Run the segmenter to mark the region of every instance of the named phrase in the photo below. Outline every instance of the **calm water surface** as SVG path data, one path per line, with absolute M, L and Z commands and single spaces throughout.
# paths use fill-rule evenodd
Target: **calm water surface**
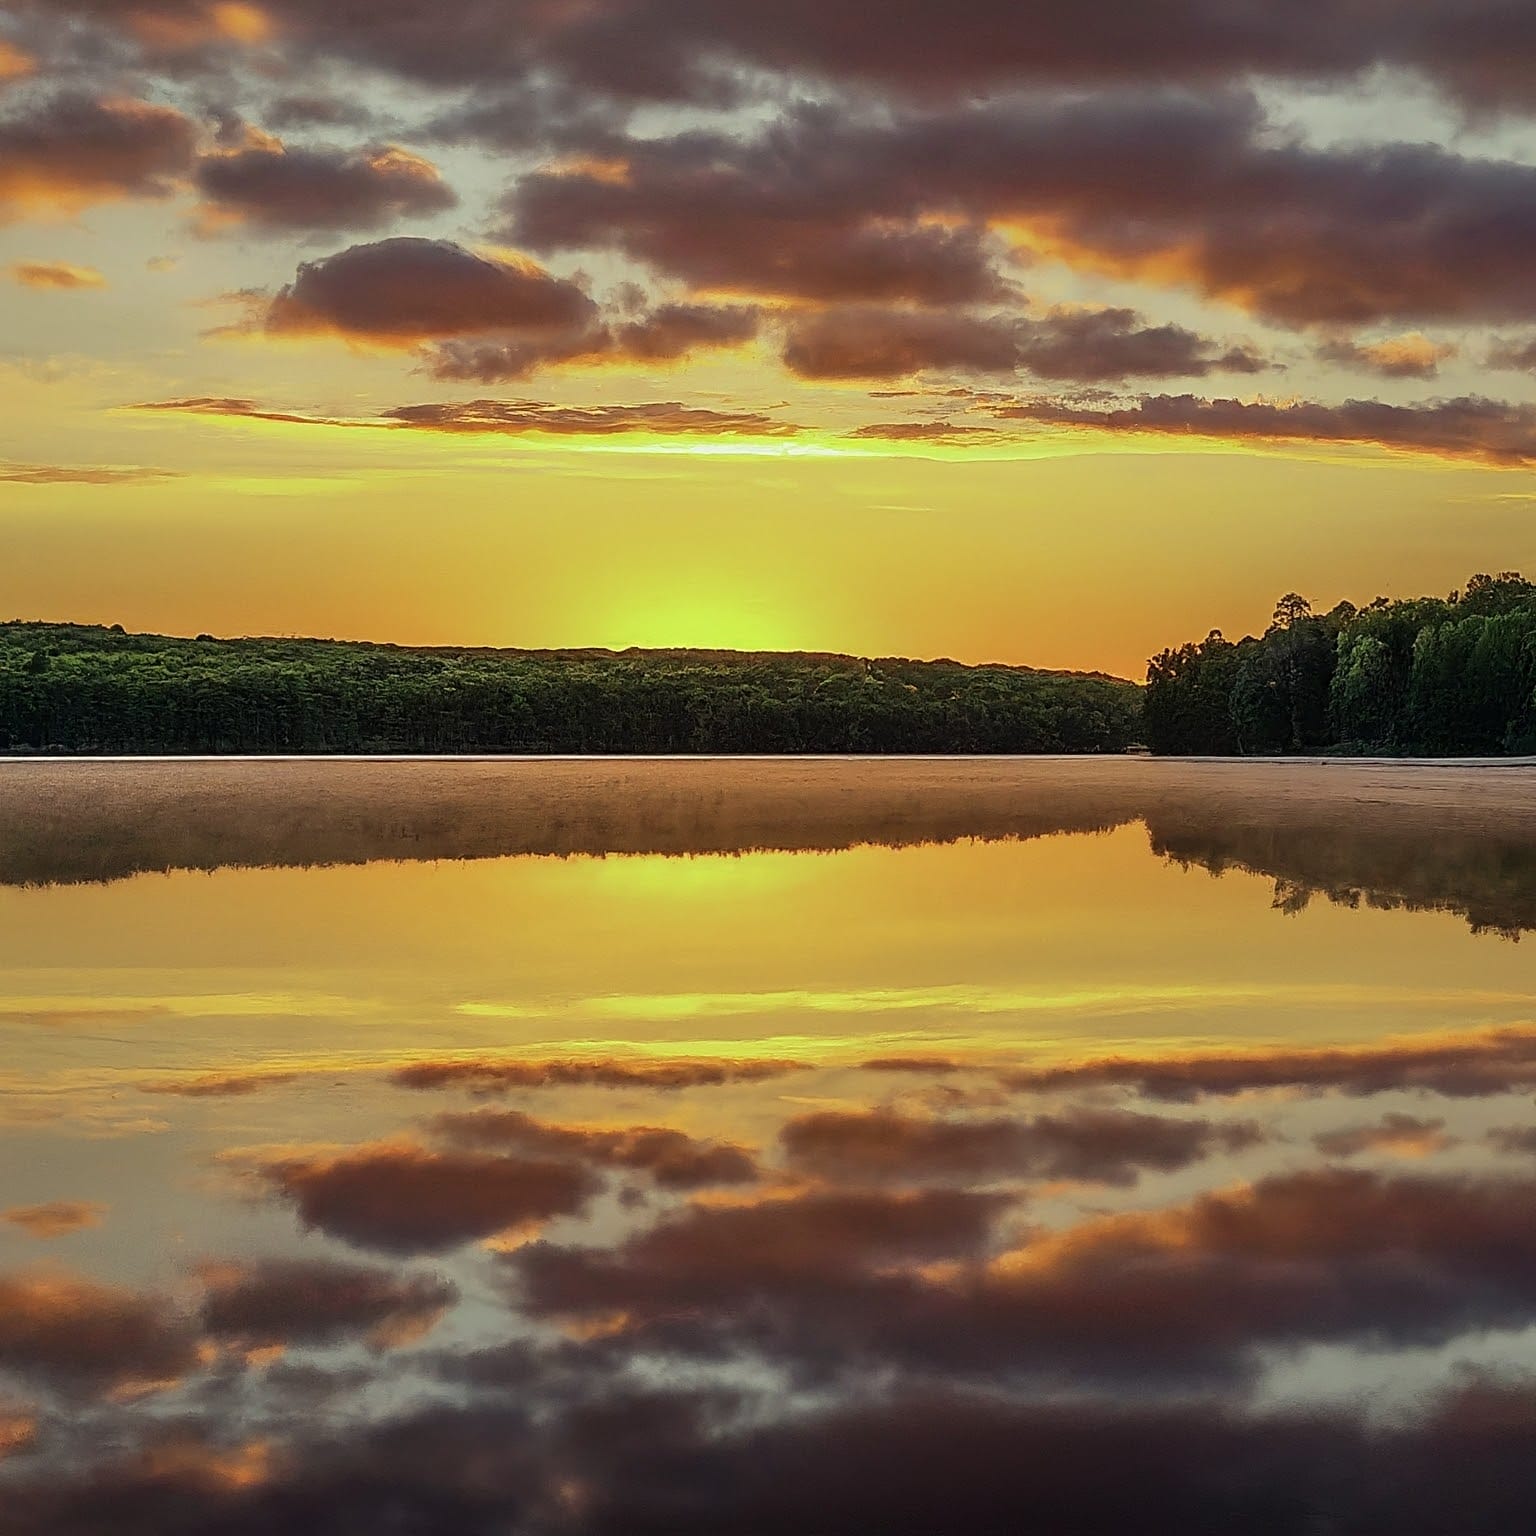
M 1536 777 L 1529 771 L 1107 764 L 0 765 L 0 1529 L 22 1533 L 574 1533 L 1063 1532 L 1502 1533 L 1536 1520 Z

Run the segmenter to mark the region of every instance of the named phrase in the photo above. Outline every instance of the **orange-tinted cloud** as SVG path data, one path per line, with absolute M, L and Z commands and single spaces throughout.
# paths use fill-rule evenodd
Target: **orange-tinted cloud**
M 207 1075 L 183 1080 L 163 1080 L 141 1084 L 141 1091 L 193 1099 L 217 1099 L 248 1096 L 273 1087 L 284 1086 L 296 1081 L 296 1075 L 289 1073 L 263 1073 L 249 1074 L 236 1073 Z
M 566 1157 L 598 1167 L 626 1169 L 647 1174 L 664 1188 L 683 1189 L 754 1182 L 759 1176 L 756 1160 L 748 1149 L 733 1144 L 701 1141 L 673 1128 L 647 1127 L 609 1128 L 550 1124 L 516 1111 L 487 1110 L 466 1114 L 444 1114 L 430 1122 L 433 1133 L 457 1146 L 518 1152 L 524 1155 Z
M 433 1329 L 458 1296 L 455 1287 L 442 1277 L 405 1274 L 328 1261 L 266 1261 L 253 1265 L 205 1266 L 201 1325 L 209 1335 L 247 1350 L 298 1344 L 328 1344 L 348 1339 L 363 1339 L 380 1347 L 417 1339 Z
M 940 1372 L 952 1381 L 1071 1380 L 1075 1383 L 1237 1383 L 1253 1377 L 1263 1350 L 1332 1341 L 1434 1345 L 1478 1329 L 1527 1326 L 1536 1315 L 1536 1240 L 1530 1180 L 1408 1178 L 1336 1169 L 1285 1175 L 1199 1197 L 1180 1208 L 1099 1216 L 1056 1230 L 1035 1230 L 997 1257 L 988 1254 L 993 1224 L 1007 1206 L 976 1207 L 974 1191 L 930 1190 L 961 1202 L 886 1209 L 857 1194 L 774 1198 L 749 1207 L 694 1206 L 607 1251 L 537 1242 L 505 1257 L 526 1309 L 550 1318 L 609 1320 L 609 1347 L 713 1358 L 755 1357 L 810 1379 L 834 1380 L 845 1370 Z
M 675 1090 L 765 1081 L 807 1070 L 807 1064 L 798 1061 L 709 1058 L 705 1059 L 650 1059 L 634 1058 L 495 1059 L 426 1061 L 399 1068 L 390 1077 L 400 1087 L 423 1090 L 463 1087 L 479 1094 L 501 1094 L 516 1089 L 563 1087 L 645 1088 Z
M 95 1392 L 174 1379 L 191 1369 L 197 1360 L 196 1337 L 186 1320 L 160 1299 L 86 1280 L 60 1271 L 44 1270 L 0 1277 L 0 1367 L 55 1390 Z
M 108 286 L 104 275 L 95 268 L 60 262 L 42 262 L 31 261 L 15 263 L 8 269 L 12 279 L 23 286 L 35 289 L 74 290 L 103 288 Z
M 326 335 L 383 347 L 412 348 L 429 341 L 498 331 L 534 337 L 560 335 L 585 327 L 597 313 L 595 304 L 581 288 L 520 257 L 479 255 L 451 242 L 399 237 L 355 247 L 301 266 L 297 276 L 272 302 L 264 318 L 267 331 L 279 335 Z
M 846 434 L 850 440 L 897 442 L 940 443 L 976 443 L 1000 437 L 999 429 L 975 424 L 954 423 L 949 421 L 913 421 L 869 423 Z
M 654 365 L 681 362 L 701 352 L 742 347 L 757 337 L 762 321 L 761 313 L 750 306 L 667 303 L 639 315 L 599 320 L 565 334 L 533 339 L 491 339 L 448 341 L 435 348 L 432 363 L 433 376 L 446 380 L 471 380 L 487 383 L 522 378 L 544 367 L 565 364 L 588 366 L 610 364 Z
M 1144 1171 L 1173 1172 L 1220 1153 L 1242 1150 L 1265 1139 L 1256 1125 L 1169 1118 L 1120 1110 L 1075 1109 L 1060 1114 L 1018 1119 L 950 1120 L 917 1117 L 886 1109 L 863 1111 L 820 1111 L 789 1120 L 779 1135 L 789 1163 L 799 1169 L 847 1181 L 957 1181 L 1005 1177 L 1087 1181 L 1121 1186 L 1135 1184 Z
M 49 1240 L 99 1225 L 109 1207 L 96 1202 L 56 1201 L 32 1206 L 14 1207 L 0 1213 L 0 1219 L 42 1240 Z
M 979 1253 L 1011 1200 L 1004 1195 L 956 1189 L 916 1191 L 819 1191 L 764 1198 L 748 1204 L 697 1204 L 671 1215 L 612 1250 L 577 1250 L 536 1242 L 508 1256 L 533 1312 L 564 1316 L 621 1313 L 638 1328 L 655 1316 L 747 1312 L 752 1297 L 775 1297 L 814 1305 L 815 1292 L 830 1279 L 876 1276 L 892 1265 L 931 1263 Z
M 1410 333 L 1374 343 L 1359 343 L 1346 338 L 1334 338 L 1322 344 L 1316 353 L 1321 360 L 1390 378 L 1431 378 L 1437 375 L 1440 364 L 1456 355 L 1459 349 L 1452 343 L 1438 343 L 1419 333 Z
M 0 461 L 0 483 L 39 485 L 87 485 L 110 486 L 151 482 L 175 477 L 176 472 L 144 467 L 72 466 L 26 464 Z
M 386 413 L 385 419 L 413 429 L 452 433 L 521 435 L 528 433 L 545 433 L 562 436 L 612 436 L 646 432 L 665 435 L 794 437 L 804 428 L 754 412 L 731 412 L 673 402 L 626 406 L 561 406 L 528 401 L 497 401 L 485 400 L 399 407 Z
M 702 289 L 825 303 L 906 303 L 935 306 L 993 303 L 1012 296 L 1011 286 L 996 270 L 995 254 L 982 230 L 922 220 L 859 218 L 857 207 L 806 209 L 796 192 L 754 182 L 749 171 L 735 172 L 724 163 L 714 171 L 689 168 L 668 179 L 619 180 L 600 170 L 564 170 L 525 177 L 508 201 L 507 238 L 537 250 L 615 250 Z
M 0 39 L 0 84 L 24 78 L 34 73 L 38 62 L 31 56 L 5 39 Z
M 132 409 L 245 419 L 295 425 L 423 431 L 448 434 L 514 436 L 537 434 L 570 437 L 609 437 L 643 433 L 661 436 L 698 436 L 795 437 L 805 428 L 760 413 L 687 406 L 680 402 L 655 402 L 632 405 L 564 405 L 528 400 L 478 400 L 401 406 L 372 418 L 331 418 L 265 409 L 253 401 L 239 398 L 192 397 L 184 399 L 137 403 Z
M 359 1247 L 397 1255 L 442 1252 L 503 1231 L 579 1212 L 600 1187 L 590 1169 L 566 1159 L 501 1157 L 469 1152 L 439 1152 L 406 1143 L 364 1146 L 333 1154 L 301 1154 L 260 1163 L 256 1171 L 275 1193 L 293 1205 L 304 1224 Z
M 174 63 L 183 70 L 199 62 L 213 62 L 212 53 L 221 43 L 243 48 L 265 44 L 275 37 L 279 5 L 262 0 L 58 0 L 18 0 L 18 12 L 48 10 L 75 15 L 121 31 L 122 38 L 138 45 L 145 63 Z
M 1148 326 L 1132 309 L 1061 310 L 1042 317 L 862 308 L 825 309 L 790 324 L 784 354 L 785 366 L 800 377 L 824 379 L 897 378 L 928 371 L 1004 374 L 1027 372 L 1042 378 L 1094 382 L 1140 376 L 1203 376 L 1215 371 L 1256 372 L 1262 365 L 1249 351 L 1220 348 L 1181 325 Z
M 1343 1157 L 1372 1153 L 1408 1158 L 1426 1157 L 1456 1145 L 1456 1138 L 1447 1134 L 1444 1120 L 1426 1120 L 1394 1111 L 1375 1124 L 1351 1127 L 1314 1136 L 1313 1143 L 1325 1155 Z
M 33 1414 L 9 1410 L 0 1400 L 0 1463 L 29 1449 L 36 1442 L 38 1427 L 37 1419 Z
M 300 413 L 264 409 L 254 400 L 237 397 L 195 396 L 191 397 L 135 403 L 130 410 L 175 413 L 198 416 L 229 417 L 299 425 L 347 425 L 370 426 L 378 423 L 365 420 L 349 420 L 305 415 Z
M 125 198 L 167 198 L 176 191 L 192 166 L 196 135 L 193 123 L 177 110 L 134 99 L 61 95 L 0 117 L 0 217 L 42 211 L 69 211 L 94 203 Z
M 136 0 L 125 7 L 130 28 L 151 48 L 171 52 L 195 49 L 212 42 L 225 41 L 241 45 L 253 45 L 265 42 L 273 36 L 274 24 L 267 8 L 250 0 Z
M 1439 400 L 1424 405 L 1402 406 L 1377 401 L 1349 400 L 1338 406 L 1302 400 L 1288 404 L 1179 396 L 1147 396 L 1127 405 L 1102 407 L 1041 398 L 994 407 L 992 414 L 1000 420 L 1044 426 L 1085 428 L 1108 434 L 1179 438 L 1191 437 L 1264 444 L 1347 444 L 1518 468 L 1536 464 L 1536 406 L 1500 402 L 1478 397 Z
M 1180 1102 L 1266 1091 L 1335 1092 L 1360 1097 L 1395 1091 L 1426 1091 L 1456 1098 L 1497 1096 L 1536 1087 L 1536 1030 L 1513 1028 L 1349 1048 L 1275 1048 L 1265 1051 L 1211 1051 L 1179 1056 L 1105 1058 L 1005 1073 L 1005 1083 L 1018 1090 L 1045 1091 L 1096 1086 L 1123 1086 L 1158 1100 Z
M 455 207 L 458 198 L 430 161 L 392 144 L 347 151 L 286 147 L 274 140 L 261 140 L 227 152 L 208 155 L 199 160 L 193 180 L 202 199 L 201 222 L 210 234 L 230 225 L 256 232 L 374 230 L 408 217 L 423 217 Z

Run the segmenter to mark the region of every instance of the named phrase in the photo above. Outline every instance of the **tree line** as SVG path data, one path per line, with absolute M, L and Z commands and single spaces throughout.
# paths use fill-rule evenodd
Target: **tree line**
M 1265 634 L 1231 641 L 1215 630 L 1205 640 L 1162 651 L 1150 661 L 1142 724 L 1146 744 L 1157 754 L 1264 755 L 1308 753 L 1473 756 L 1536 754 L 1536 586 L 1516 572 L 1473 576 L 1464 588 L 1443 598 L 1377 599 L 1362 609 L 1346 602 L 1321 615 L 1298 593 L 1283 597 Z
M 1141 689 L 1098 674 L 1050 673 L 1015 667 L 818 655 L 672 651 L 560 652 L 419 649 L 323 640 L 178 638 L 124 633 L 120 627 L 0 623 L 0 751 L 102 753 L 742 754 L 747 753 L 1090 753 L 1122 751 L 1137 738 Z

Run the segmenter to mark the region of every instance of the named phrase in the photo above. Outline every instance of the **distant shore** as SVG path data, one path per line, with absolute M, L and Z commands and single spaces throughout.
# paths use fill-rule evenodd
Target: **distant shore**
M 0 623 L 0 751 L 24 754 L 468 754 L 1000 753 L 1119 752 L 1140 745 L 1141 686 L 1101 675 L 835 655 L 651 651 L 625 653 L 425 650 L 309 639 L 188 640 L 92 626 Z
M 1449 757 L 1309 755 L 1287 756 L 1163 756 L 1137 751 L 1117 753 L 630 753 L 244 753 L 114 754 L 79 752 L 0 752 L 0 764 L 210 764 L 215 763 L 386 764 L 695 763 L 966 763 L 1085 763 L 1115 761 L 1159 763 L 1171 766 L 1218 765 L 1280 769 L 1299 767 L 1387 767 L 1453 769 L 1536 769 L 1536 756 Z

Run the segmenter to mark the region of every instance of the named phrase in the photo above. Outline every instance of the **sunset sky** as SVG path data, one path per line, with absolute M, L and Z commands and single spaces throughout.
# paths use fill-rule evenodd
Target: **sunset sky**
M 1287 588 L 1319 603 L 1450 589 L 1475 571 L 1536 567 L 1536 11 L 1524 0 L 1337 0 L 1328 4 L 884 0 L 876 6 L 783 0 L 0 0 L 0 617 L 110 623 L 175 633 L 316 634 L 434 644 L 665 645 L 835 650 L 1141 671 L 1149 651 L 1211 629 L 1255 630 Z

